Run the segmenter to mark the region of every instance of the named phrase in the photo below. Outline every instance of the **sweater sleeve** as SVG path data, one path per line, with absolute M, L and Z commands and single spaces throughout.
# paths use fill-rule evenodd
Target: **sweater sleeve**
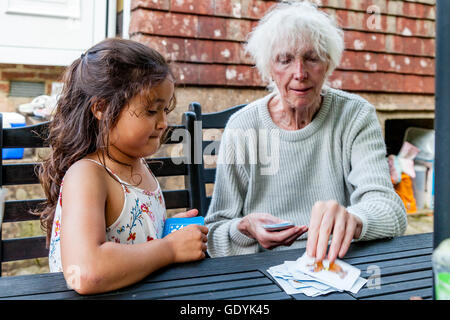
M 361 219 L 363 223 L 362 233 L 358 240 L 367 240 L 402 235 L 406 229 L 407 223 L 406 213 L 403 203 L 394 190 L 390 178 L 386 155 L 386 149 L 381 130 L 374 107 L 367 104 L 360 111 L 353 123 L 346 141 L 347 148 L 346 153 L 350 160 L 350 165 L 347 183 L 351 185 L 350 205 L 347 210 Z
M 208 239 L 208 253 L 213 257 L 235 255 L 252 253 L 256 253 L 258 249 L 257 241 L 248 237 L 237 230 L 237 225 L 240 221 L 242 217 L 242 210 L 247 192 L 248 184 L 248 173 L 243 163 L 239 161 L 237 153 L 244 151 L 245 146 L 238 144 L 238 134 L 235 134 L 235 129 L 227 127 L 222 136 L 217 163 L 216 176 L 212 200 L 207 214 L 205 220 L 205 224 L 209 228 Z

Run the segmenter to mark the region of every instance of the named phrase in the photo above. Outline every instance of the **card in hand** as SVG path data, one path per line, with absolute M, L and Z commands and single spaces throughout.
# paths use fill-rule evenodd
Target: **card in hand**
M 294 227 L 294 224 L 291 222 L 282 222 L 284 223 L 270 224 L 266 224 L 262 227 L 268 231 L 279 231 Z
M 170 218 L 166 219 L 164 226 L 163 234 L 162 238 L 163 237 L 188 225 L 195 224 L 200 225 L 204 225 L 204 217 L 200 216 L 196 216 L 198 217 L 182 218 Z

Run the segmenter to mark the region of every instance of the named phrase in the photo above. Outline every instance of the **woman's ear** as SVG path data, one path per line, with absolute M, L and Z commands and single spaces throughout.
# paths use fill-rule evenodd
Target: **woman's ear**
M 96 119 L 99 120 L 101 120 L 103 116 L 103 113 L 105 109 L 105 102 L 102 100 L 97 100 L 91 104 L 91 111 Z

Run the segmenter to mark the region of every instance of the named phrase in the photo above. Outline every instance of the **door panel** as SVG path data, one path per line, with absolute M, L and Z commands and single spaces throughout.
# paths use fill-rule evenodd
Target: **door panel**
M 106 36 L 106 0 L 1 0 L 0 5 L 0 51 L 0 63 L 34 64 L 49 65 L 68 65 L 83 52 Z

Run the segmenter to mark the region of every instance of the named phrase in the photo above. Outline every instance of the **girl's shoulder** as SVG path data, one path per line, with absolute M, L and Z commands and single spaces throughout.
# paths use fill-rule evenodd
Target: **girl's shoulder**
M 102 165 L 91 160 L 87 158 L 84 158 L 77 161 L 70 166 L 66 173 L 64 177 L 64 185 L 73 181 L 78 184 L 88 184 L 97 187 L 106 186 L 108 173 Z
M 105 201 L 109 199 L 112 191 L 107 176 L 106 170 L 94 162 L 85 160 L 79 160 L 72 164 L 66 172 L 61 185 L 61 205 L 65 210 L 64 215 L 69 216 L 73 214 L 79 215 L 80 210 L 89 209 L 90 214 L 101 214 L 104 218 Z

